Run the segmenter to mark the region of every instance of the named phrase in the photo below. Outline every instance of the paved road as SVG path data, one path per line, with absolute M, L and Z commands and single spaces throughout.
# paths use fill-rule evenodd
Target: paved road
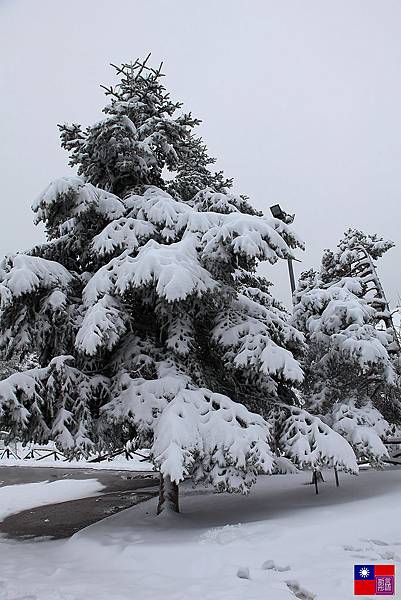
M 0 467 L 0 487 L 18 484 L 61 479 L 96 479 L 106 487 L 96 496 L 34 508 L 9 516 L 0 523 L 0 535 L 5 538 L 24 540 L 41 537 L 56 539 L 69 537 L 81 529 L 95 522 L 148 499 L 157 494 L 158 479 L 157 475 L 125 471 L 120 471 L 37 467 L 5 467 Z

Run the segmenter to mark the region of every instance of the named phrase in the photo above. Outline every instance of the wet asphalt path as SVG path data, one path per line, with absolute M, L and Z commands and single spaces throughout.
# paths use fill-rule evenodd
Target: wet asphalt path
M 60 479 L 96 479 L 106 487 L 98 494 L 90 497 L 33 508 L 10 516 L 0 522 L 0 536 L 9 539 L 26 540 L 36 538 L 55 539 L 68 538 L 81 529 L 106 517 L 137 504 L 157 495 L 158 478 L 157 474 L 120 471 L 80 469 L 70 469 L 62 467 L 5 467 L 0 467 L 0 487 L 12 485 L 45 481 L 54 481 Z

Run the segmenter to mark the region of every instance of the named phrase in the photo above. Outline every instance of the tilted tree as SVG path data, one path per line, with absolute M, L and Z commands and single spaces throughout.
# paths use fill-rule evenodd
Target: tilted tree
M 192 131 L 198 120 L 179 112 L 180 104 L 172 102 L 161 82 L 161 71 L 138 62 L 116 68 L 121 83 L 105 90 L 110 98 L 103 121 L 85 129 L 78 125 L 60 125 L 63 146 L 68 150 L 79 175 L 52 182 L 33 204 L 37 222 L 44 223 L 49 241 L 24 254 L 6 257 L 0 266 L 0 346 L 9 354 L 35 352 L 40 366 L 12 375 L 0 383 L 0 419 L 16 436 L 42 442 L 52 439 L 70 456 L 125 446 L 150 448 L 150 458 L 161 472 L 160 511 L 165 504 L 178 511 L 178 483 L 186 477 L 212 484 L 217 490 L 247 491 L 259 473 L 276 469 L 271 426 L 267 419 L 278 402 L 290 406 L 296 401 L 291 387 L 302 382 L 302 371 L 296 357 L 304 340 L 270 292 L 268 284 L 254 273 L 260 261 L 274 262 L 289 258 L 302 243 L 286 224 L 256 212 L 245 198 L 231 193 L 223 176 L 204 172 L 210 162 L 202 142 L 196 140 Z M 177 176 L 163 180 L 166 169 Z M 344 468 L 356 470 L 351 460 Z
M 302 389 L 302 396 L 307 410 L 319 415 L 336 431 L 348 440 L 359 457 L 380 465 L 388 455 L 383 439 L 387 436 L 393 424 L 401 423 L 401 408 L 399 388 L 399 345 L 388 307 L 373 261 L 381 257 L 393 244 L 375 236 L 369 236 L 358 230 L 347 230 L 336 251 L 324 251 L 320 272 L 309 271 L 302 274 L 296 291 L 293 324 L 305 333 L 307 348 L 304 359 L 305 378 Z

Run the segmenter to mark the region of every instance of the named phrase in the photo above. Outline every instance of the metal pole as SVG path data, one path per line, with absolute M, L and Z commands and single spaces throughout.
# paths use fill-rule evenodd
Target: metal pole
M 293 222 L 296 214 L 291 215 L 282 210 L 279 204 L 277 204 L 270 206 L 270 210 L 274 218 L 283 221 L 284 223 L 289 224 Z M 290 281 L 291 295 L 293 296 L 296 287 L 293 266 L 293 259 L 287 259 L 288 265 L 289 277 Z
M 292 295 L 294 294 L 295 290 L 295 279 L 293 267 L 293 261 L 292 259 L 288 259 L 288 267 L 290 282 L 291 289 Z

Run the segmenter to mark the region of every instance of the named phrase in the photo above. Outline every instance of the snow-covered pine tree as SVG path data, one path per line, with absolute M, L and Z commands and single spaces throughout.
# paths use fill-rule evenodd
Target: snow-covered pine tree
M 178 511 L 178 483 L 187 477 L 212 484 L 217 490 L 247 491 L 259 472 L 272 472 L 274 461 L 267 418 L 277 402 L 293 403 L 292 385 L 302 381 L 302 372 L 295 355 L 303 344 L 303 337 L 288 321 L 287 315 L 270 294 L 267 284 L 254 275 L 259 262 L 291 258 L 294 249 L 303 245 L 286 223 L 259 215 L 245 199 L 229 192 L 221 174 L 206 176 L 204 168 L 210 163 L 202 142 L 196 142 L 192 131 L 198 120 L 179 112 L 181 104 L 172 102 L 161 82 L 161 71 L 138 61 L 117 68 L 120 84 L 105 89 L 111 101 L 105 109 L 106 119 L 85 129 L 78 125 L 60 125 L 63 146 L 69 150 L 72 164 L 78 168 L 78 176 L 60 179 L 50 184 L 33 205 L 37 220 L 45 225 L 49 241 L 24 254 L 6 257 L 0 266 L 1 298 L 0 345 L 9 355 L 33 352 L 39 357 L 39 367 L 12 375 L 0 383 L 1 422 L 22 439 L 44 442 L 51 438 L 69 455 L 130 446 L 150 447 L 150 456 L 161 473 L 160 511 L 166 502 Z M 177 179 L 162 179 L 165 171 L 176 172 Z M 190 168 L 183 166 L 190 155 Z M 355 469 L 351 460 L 345 468 Z
M 336 251 L 324 251 L 320 272 L 309 271 L 302 274 L 296 291 L 293 324 L 305 333 L 307 348 L 304 359 L 305 378 L 302 388 L 302 398 L 308 411 L 320 416 L 325 422 L 349 441 L 359 458 L 378 464 L 389 456 L 383 441 L 390 431 L 390 423 L 401 424 L 401 410 L 399 380 L 399 346 L 386 299 L 373 262 L 394 245 L 376 236 L 367 235 L 360 231 L 350 229 L 345 234 Z

